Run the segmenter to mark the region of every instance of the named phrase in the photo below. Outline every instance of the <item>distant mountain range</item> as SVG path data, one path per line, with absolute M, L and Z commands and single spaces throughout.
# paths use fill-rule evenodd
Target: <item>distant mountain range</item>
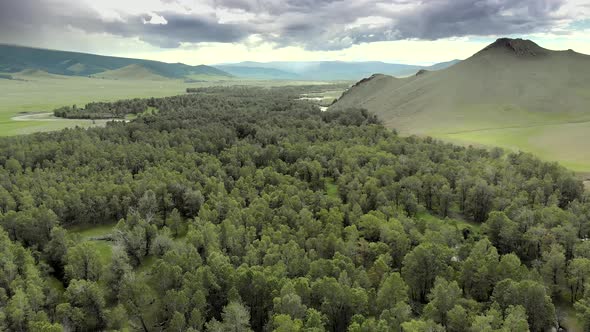
M 220 64 L 214 66 L 217 68 L 238 77 L 244 77 L 262 79 L 288 79 L 311 80 L 357 80 L 375 73 L 385 74 L 400 77 L 412 75 L 421 70 L 438 70 L 447 68 L 459 62 L 459 60 L 452 61 L 436 64 L 432 66 L 422 66 L 398 64 L 379 62 L 351 62 L 329 61 L 307 62 L 243 62 L 232 64 Z
M 231 77 L 232 75 L 219 69 L 206 65 L 192 66 L 180 63 L 173 64 L 155 61 L 97 55 L 63 51 L 50 50 L 0 44 L 0 72 L 13 73 L 29 70 L 39 70 L 53 74 L 73 76 L 107 76 L 111 78 L 146 79 L 181 79 L 193 76 L 208 76 Z
M 107 56 L 73 52 L 42 49 L 0 44 L 0 73 L 9 74 L 32 70 L 46 72 L 50 74 L 73 76 L 87 76 L 110 79 L 153 80 L 176 79 L 199 79 L 205 77 L 277 80 L 337 80 L 354 81 L 375 73 L 385 74 L 400 77 L 412 75 L 421 70 L 435 70 L 444 69 L 460 61 L 455 60 L 430 66 L 421 66 L 376 62 L 349 62 L 329 61 L 307 62 L 243 62 L 235 64 L 222 64 L 214 66 L 201 65 L 197 66 L 192 66 L 180 63 L 169 63 L 147 60 Z
M 347 91 L 331 109 L 351 107 L 365 108 L 381 117 L 388 126 L 397 128 L 400 132 L 410 134 L 440 134 L 503 128 L 525 127 L 541 123 L 550 123 L 590 117 L 590 56 L 571 51 L 554 51 L 546 49 L 529 40 L 503 38 L 496 41 L 468 59 L 446 69 L 434 72 L 422 71 L 416 76 L 401 78 L 383 75 L 375 75 L 361 81 Z

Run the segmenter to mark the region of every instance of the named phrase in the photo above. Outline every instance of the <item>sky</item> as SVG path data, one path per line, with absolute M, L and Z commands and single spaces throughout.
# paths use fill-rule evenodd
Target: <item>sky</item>
M 0 43 L 110 55 L 150 59 L 168 62 L 181 62 L 193 65 L 228 63 L 244 61 L 377 61 L 412 64 L 429 64 L 456 59 L 465 59 L 500 37 L 517 37 L 530 39 L 549 49 L 572 49 L 590 55 L 590 0 L 287 0 L 0 0 Z

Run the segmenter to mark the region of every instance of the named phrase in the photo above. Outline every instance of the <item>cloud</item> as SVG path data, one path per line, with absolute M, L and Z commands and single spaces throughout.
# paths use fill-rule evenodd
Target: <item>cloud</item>
M 121 37 L 138 39 L 162 48 L 175 48 L 185 43 L 197 44 L 207 42 L 230 43 L 240 43 L 255 35 L 264 41 L 279 46 L 299 46 L 309 50 L 338 50 L 364 43 L 412 39 L 431 40 L 453 37 L 546 33 L 575 19 L 576 8 L 587 8 L 589 0 L 574 0 L 575 6 L 563 0 L 426 0 L 420 1 L 400 0 L 201 0 L 196 6 L 193 0 L 124 1 L 83 2 L 88 0 L 69 1 L 63 0 L 0 0 L 0 37 L 17 34 L 34 35 L 36 31 L 49 27 L 54 30 L 65 29 L 76 29 L 93 34 L 109 34 Z M 146 12 L 136 13 L 138 7 Z
M 21 0 L 17 1 L 7 0 L 0 0 L 0 37 L 17 34 L 23 35 L 28 31 L 42 33 L 43 29 L 77 29 L 88 33 L 109 34 L 122 37 L 136 38 L 157 46 L 165 48 L 177 47 L 184 43 L 220 42 L 225 43 L 238 42 L 252 34 L 253 25 L 247 26 L 229 23 L 222 24 L 214 17 L 189 13 L 165 12 L 155 12 L 138 15 L 131 15 L 120 11 L 118 19 L 111 19 L 103 17 L 100 12 L 90 8 L 59 1 Z M 61 37 L 57 34 L 54 38 Z
M 167 23 L 155 24 L 145 22 L 151 20 L 153 16 L 149 15 L 129 16 L 124 17 L 122 21 L 115 21 L 107 22 L 99 20 L 90 20 L 86 19 L 81 22 L 76 22 L 75 27 L 91 33 L 99 33 L 104 32 L 119 36 L 128 37 L 137 37 L 142 40 L 154 45 L 165 48 L 174 48 L 179 46 L 183 43 L 191 43 L 214 42 L 228 43 L 241 41 L 253 32 L 247 27 L 236 24 L 220 24 L 215 20 L 205 16 L 172 13 L 168 12 L 157 12 L 156 15 Z

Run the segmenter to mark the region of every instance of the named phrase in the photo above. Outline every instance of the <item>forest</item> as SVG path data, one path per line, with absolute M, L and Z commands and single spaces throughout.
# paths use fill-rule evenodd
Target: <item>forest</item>
M 149 108 L 158 109 L 127 123 L 111 121 L 105 128 L 75 129 L 0 139 L 0 331 L 208 331 L 351 332 L 388 331 L 410 332 L 541 331 L 563 324 L 562 307 L 574 308 L 584 329 L 590 330 L 590 202 L 581 182 L 569 170 L 527 154 L 456 146 L 429 138 L 401 137 L 381 124 L 378 118 L 361 109 L 322 112 L 314 103 L 293 99 L 295 88 L 202 88 L 177 97 L 88 104 L 83 108 L 71 107 L 56 111 L 57 116 L 99 118 L 143 113 Z M 78 229 L 108 228 L 106 235 L 83 237 Z
M 57 108 L 53 112 L 56 117 L 72 119 L 122 119 L 130 115 L 134 116 L 141 115 L 150 110 L 160 110 L 171 111 L 180 107 L 190 107 L 194 101 L 183 96 L 176 97 L 139 99 L 139 98 L 116 101 L 117 102 L 95 102 L 89 103 L 82 108 L 75 105 Z M 326 92 L 334 89 L 339 90 L 344 90 L 348 85 L 340 83 L 332 83 L 323 85 L 305 85 L 291 86 L 269 87 L 264 89 L 267 94 L 278 94 L 284 99 L 299 100 L 302 95 Z M 232 94 L 236 97 L 245 94 L 251 93 L 253 87 L 243 86 L 234 86 L 230 88 L 215 87 L 211 88 L 187 88 L 185 92 L 189 93 L 208 94 L 230 89 L 233 90 Z

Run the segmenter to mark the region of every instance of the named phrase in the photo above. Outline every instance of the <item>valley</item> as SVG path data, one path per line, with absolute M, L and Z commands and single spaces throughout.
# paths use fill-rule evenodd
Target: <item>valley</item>
M 590 22 L 577 22 L 569 15 L 590 16 L 590 11 L 556 2 L 432 1 L 383 3 L 367 1 L 216 1 L 210 2 L 164 1 L 133 3 L 61 1 L 27 0 L 0 4 L 0 332 L 585 332 L 590 326 L 590 55 L 555 47 L 569 44 L 590 54 Z M 526 30 L 525 39 L 496 35 Z M 48 44 L 77 52 L 40 48 Z M 98 50 L 102 55 L 79 51 Z
M 326 96 L 330 102 L 340 95 L 347 83 L 341 83 L 314 81 L 278 81 L 223 79 L 211 77 L 197 82 L 187 83 L 183 80 L 169 79 L 155 80 L 131 78 L 125 79 L 104 79 L 74 76 L 65 76 L 36 71 L 19 74 L 11 74 L 19 80 L 0 80 L 0 136 L 10 136 L 57 130 L 79 126 L 85 128 L 104 125 L 107 121 L 74 120 L 37 116 L 33 119 L 22 116 L 28 114 L 51 113 L 54 109 L 67 105 L 83 105 L 90 102 L 99 101 L 112 101 L 123 99 L 149 97 L 160 97 L 184 94 L 187 88 L 195 88 L 213 86 L 253 86 L 268 87 L 275 86 L 332 85 L 336 84 L 338 90 L 331 90 Z

